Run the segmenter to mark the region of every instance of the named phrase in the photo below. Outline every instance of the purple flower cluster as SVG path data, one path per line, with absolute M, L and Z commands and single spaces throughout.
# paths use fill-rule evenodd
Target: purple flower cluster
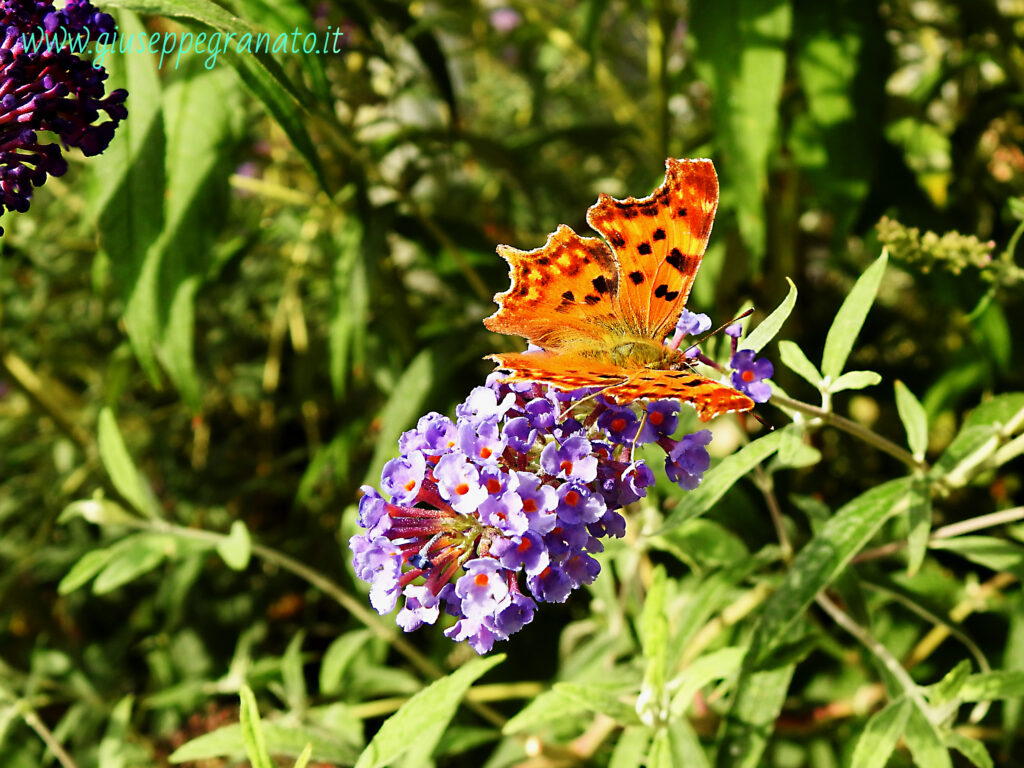
M 603 550 L 602 537 L 623 537 L 626 523 L 619 510 L 644 496 L 656 478 L 643 459 L 634 459 L 636 445 L 655 443 L 665 451 L 665 474 L 684 489 L 696 489 L 709 465 L 710 431 L 706 429 L 677 438 L 679 402 L 665 400 L 618 405 L 604 398 L 596 388 L 565 392 L 532 382 L 501 383 L 502 374 L 492 374 L 485 387 L 477 387 L 456 409 L 456 420 L 430 412 L 398 440 L 401 454 L 384 467 L 380 486 L 387 497 L 364 485 L 357 521 L 364 530 L 350 539 L 356 576 L 370 584 L 370 603 L 381 614 L 390 612 L 405 598 L 395 621 L 407 632 L 438 621 L 442 610 L 458 619 L 444 634 L 483 654 L 531 621 L 539 602 L 564 602 L 572 591 L 595 580 L 601 567 L 593 555 Z M 707 329 L 711 323 L 684 312 L 675 340 Z
M 92 39 L 105 32 L 109 35 L 114 32 L 114 21 L 109 15 L 98 11 L 86 0 L 69 0 L 63 8 L 55 9 L 51 0 L 3 0 L 0 4 L 0 182 L 0 213 L 6 210 L 25 212 L 29 207 L 33 188 L 42 185 L 48 177 L 61 175 L 68 169 L 59 144 L 41 142 L 38 132 L 56 133 L 64 147 L 78 147 L 87 156 L 99 154 L 109 145 L 119 121 L 128 116 L 124 103 L 128 92 L 120 88 L 105 96 L 106 72 L 72 53 L 69 46 L 55 44 L 88 33 Z M 111 119 L 97 125 L 102 112 Z

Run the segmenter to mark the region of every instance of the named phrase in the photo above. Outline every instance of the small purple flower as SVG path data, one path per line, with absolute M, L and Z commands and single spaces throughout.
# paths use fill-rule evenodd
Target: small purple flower
M 506 7 L 493 10 L 489 17 L 490 24 L 495 31 L 501 34 L 506 34 L 516 28 L 521 24 L 522 18 L 516 10 Z
M 601 496 L 592 492 L 584 483 L 574 480 L 570 480 L 562 485 L 557 492 L 559 500 L 557 511 L 559 520 L 569 524 L 597 522 L 606 510 L 606 504 Z
M 742 323 L 736 322 L 727 326 L 724 330 L 725 334 L 735 339 L 739 339 L 743 332 Z
M 481 655 L 490 652 L 496 639 L 505 639 L 483 619 L 475 619 L 465 616 L 444 632 L 445 636 L 455 641 L 466 641 L 474 651 Z
M 463 423 L 458 426 L 457 447 L 475 462 L 480 464 L 489 463 L 497 463 L 505 447 L 506 442 L 496 421 L 484 421 L 476 423 Z
M 439 462 L 435 471 L 441 496 L 450 503 L 454 510 L 463 514 L 473 513 L 488 495 L 488 490 L 479 483 L 479 471 L 475 466 L 467 461 L 465 456 L 459 453 L 445 455 Z
M 700 484 L 704 472 L 710 467 L 710 457 L 706 449 L 712 438 L 710 430 L 704 429 L 684 437 L 672 448 L 665 462 L 665 466 L 667 477 L 685 490 L 692 490 Z
M 709 316 L 703 313 L 695 313 L 684 308 L 675 328 L 676 332 L 691 336 L 696 336 L 706 332 L 711 328 L 712 322 Z
M 517 590 L 512 593 L 510 603 L 495 616 L 495 627 L 506 636 L 516 633 L 532 620 L 537 607 L 534 601 Z
M 385 536 L 378 536 L 372 539 L 358 535 L 351 538 L 349 544 L 354 554 L 353 563 L 357 577 L 371 584 L 370 601 L 373 608 L 382 615 L 394 609 L 399 591 L 399 580 L 401 575 L 402 557 L 401 549 Z
M 561 568 L 555 565 L 551 565 L 539 573 L 528 576 L 527 583 L 531 593 L 539 600 L 545 602 L 564 603 L 574 587 L 572 581 Z
M 114 19 L 83 0 L 70 0 L 63 9 L 55 9 L 51 0 L 8 0 L 0 4 L 0 141 L 0 214 L 5 210 L 23 212 L 28 210 L 34 187 L 42 186 L 49 176 L 62 176 L 68 168 L 61 148 L 77 147 L 87 156 L 99 155 L 107 148 L 120 121 L 127 117 L 125 102 L 128 93 L 121 88 L 105 95 L 106 71 L 73 54 L 70 45 L 57 45 L 70 38 L 93 38 L 114 32 Z M 46 133 L 56 134 L 60 143 L 43 143 Z M 36 46 L 26 48 L 24 35 L 36 37 Z M 103 113 L 109 121 L 96 124 Z
M 597 425 L 607 433 L 609 439 L 614 443 L 625 445 L 631 445 L 636 439 L 639 426 L 639 420 L 635 412 L 630 408 L 610 404 L 607 409 L 602 412 L 598 418 Z
M 425 475 L 426 467 L 426 459 L 418 450 L 391 460 L 385 465 L 382 475 L 381 486 L 384 491 L 391 494 L 393 502 L 398 504 L 413 503 L 418 494 Z
M 671 437 L 675 432 L 678 426 L 678 413 L 680 409 L 679 401 L 672 400 L 659 400 L 649 402 L 646 409 L 647 415 L 639 435 L 637 442 L 643 444 L 657 441 L 661 437 Z
M 502 432 L 503 437 L 509 447 L 519 453 L 526 453 L 534 446 L 539 434 L 538 430 L 532 427 L 528 418 L 524 417 L 515 417 L 506 422 Z
M 491 551 L 499 560 L 504 567 L 513 571 L 523 569 L 529 574 L 537 573 L 547 567 L 550 561 L 550 557 L 541 536 L 533 531 L 527 531 L 520 536 L 518 541 L 512 538 L 501 539 L 493 545 Z
M 524 411 L 532 426 L 540 430 L 550 430 L 555 426 L 557 406 L 550 399 L 543 397 L 531 399 L 525 406 Z
M 763 403 L 768 401 L 771 395 L 771 387 L 763 380 L 770 378 L 773 374 L 773 367 L 771 362 L 764 358 L 758 358 L 753 350 L 745 349 L 739 351 L 732 355 L 730 365 L 734 369 L 731 378 L 733 386 L 740 391 L 746 394 L 757 403 Z
M 550 532 L 556 523 L 557 519 L 554 513 L 559 501 L 557 492 L 553 487 L 541 484 L 541 480 L 534 474 L 520 471 L 517 475 L 519 482 L 517 491 L 523 502 L 523 511 L 527 518 L 530 530 L 543 534 Z
M 621 485 L 619 489 L 618 502 L 620 506 L 625 506 L 641 498 L 646 498 L 646 488 L 655 484 L 655 477 L 653 472 L 642 459 L 632 463 L 623 471 L 620 479 Z
M 554 442 L 548 444 L 540 454 L 540 464 L 543 471 L 560 479 L 577 479 L 585 482 L 589 482 L 595 479 L 597 474 L 597 458 L 592 454 L 590 441 L 581 436 L 568 437 L 560 447 Z
M 499 401 L 494 390 L 486 387 L 475 387 L 462 405 L 456 406 L 456 415 L 460 418 L 472 423 L 493 419 L 496 420 L 503 416 L 515 403 L 515 395 L 510 391 Z
M 450 452 L 455 445 L 456 435 L 456 429 L 454 423 L 446 417 L 433 411 L 420 418 L 415 429 L 403 433 L 399 440 L 399 448 L 404 453 L 408 453 L 414 450 L 419 450 L 431 456 L 437 456 Z
M 464 564 L 465 574 L 456 582 L 455 591 L 461 601 L 462 612 L 470 619 L 482 619 L 488 616 L 493 616 L 497 609 L 503 608 L 509 600 L 509 587 L 504 575 L 506 571 L 497 560 L 489 557 L 483 557 L 471 560 Z
M 514 492 L 510 491 L 497 496 L 489 495 L 480 505 L 478 511 L 480 519 L 484 524 L 492 526 L 508 536 L 518 536 L 526 533 L 529 527 L 529 520 L 523 511 L 523 503 L 521 497 Z
M 434 624 L 439 616 L 440 599 L 427 587 L 422 585 L 407 585 L 404 590 L 405 604 L 396 617 L 396 622 L 406 633 L 417 629 L 424 624 Z

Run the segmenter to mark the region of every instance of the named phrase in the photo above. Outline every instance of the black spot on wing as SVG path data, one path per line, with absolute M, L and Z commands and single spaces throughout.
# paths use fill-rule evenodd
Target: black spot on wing
M 676 209 L 676 216 L 679 217 L 686 217 L 687 215 L 687 210 L 685 207 L 681 207 Z
M 653 239 L 657 241 L 662 240 L 666 238 L 666 234 L 663 228 L 657 228 L 653 235 Z
M 605 276 L 602 275 L 592 280 L 592 284 L 597 292 L 600 294 L 606 294 L 609 290 Z
M 672 248 L 670 253 L 666 258 L 667 263 L 678 271 L 682 272 L 685 261 L 684 257 L 678 248 Z
M 634 271 L 629 274 L 629 278 L 634 285 L 641 285 L 644 281 L 644 276 L 642 272 L 638 271 Z
M 593 306 L 601 301 L 600 296 L 593 294 L 588 294 L 584 299 L 587 304 Z
M 638 252 L 642 255 L 649 255 L 652 251 L 651 245 L 646 241 L 639 244 L 637 248 Z

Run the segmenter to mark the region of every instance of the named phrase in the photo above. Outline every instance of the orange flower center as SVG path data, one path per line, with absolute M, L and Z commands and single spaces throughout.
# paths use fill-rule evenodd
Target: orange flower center
M 560 469 L 564 471 L 568 474 L 572 473 L 573 469 L 573 463 L 568 460 L 563 460 L 560 465 Z
M 461 496 L 466 494 L 469 490 L 469 486 L 465 483 L 461 483 L 454 489 L 456 494 Z
M 404 484 L 405 491 L 409 491 L 413 490 L 414 487 L 415 489 L 415 481 L 411 480 Z
M 564 500 L 567 504 L 571 506 L 575 506 L 579 501 L 580 497 L 578 493 L 574 491 L 569 491 L 566 495 Z
M 486 574 L 477 574 L 474 579 L 475 584 L 480 587 L 485 587 L 488 583 L 488 578 Z
M 658 411 L 648 412 L 648 419 L 653 425 L 658 426 L 662 424 L 664 420 L 664 414 Z
M 741 377 L 744 381 L 749 383 L 755 379 L 755 375 L 753 371 L 748 369 L 742 372 Z
M 491 478 L 487 480 L 486 485 L 488 492 L 492 494 L 495 494 L 499 492 L 501 487 L 499 482 L 496 478 Z
M 523 508 L 524 512 L 531 513 L 537 511 L 537 505 L 533 499 L 526 499 L 523 503 Z
M 528 551 L 532 546 L 530 540 L 524 537 L 521 542 L 518 546 L 517 551 L 522 552 Z
M 614 419 L 611 424 L 612 431 L 616 432 L 620 432 L 625 428 L 626 424 L 626 420 L 620 417 Z
M 479 454 L 482 459 L 487 459 L 493 454 L 490 448 L 485 446 L 480 450 Z

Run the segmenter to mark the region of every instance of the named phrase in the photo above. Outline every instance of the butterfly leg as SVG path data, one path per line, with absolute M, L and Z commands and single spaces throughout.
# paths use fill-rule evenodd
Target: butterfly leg
M 562 421 L 578 406 L 588 401 L 592 400 L 610 390 L 623 385 L 631 381 L 632 377 L 627 377 L 621 381 L 610 385 L 573 403 L 558 416 L 558 421 Z
M 638 439 L 645 425 L 648 416 L 648 412 L 646 408 L 644 408 L 637 430 L 636 434 L 630 446 L 629 457 L 630 464 L 634 459 L 634 455 Z

